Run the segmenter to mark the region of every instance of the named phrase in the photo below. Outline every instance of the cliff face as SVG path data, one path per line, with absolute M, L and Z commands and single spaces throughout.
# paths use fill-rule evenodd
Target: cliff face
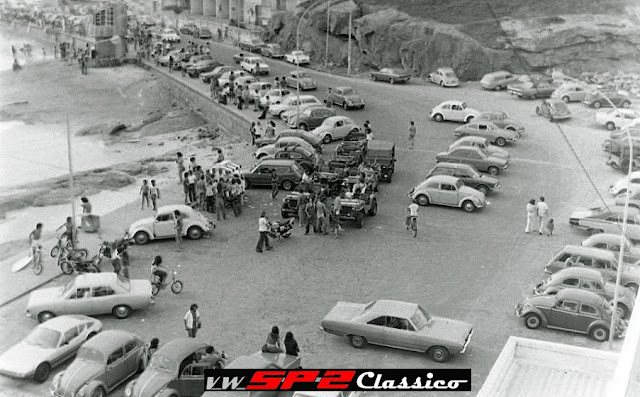
M 478 79 L 488 72 L 499 69 L 506 69 L 518 73 L 543 72 L 555 67 L 571 73 L 614 70 L 637 71 L 640 66 L 640 28 L 637 17 L 631 11 L 628 17 L 605 15 L 569 15 L 522 19 L 504 19 L 486 22 L 500 25 L 496 37 L 473 33 L 475 28 L 482 29 L 482 22 L 464 27 L 414 17 L 391 8 L 376 8 L 360 6 L 351 0 L 331 4 L 330 19 L 328 26 L 326 5 L 322 4 L 310 10 L 300 24 L 300 48 L 308 52 L 316 63 L 323 63 L 325 58 L 325 44 L 327 28 L 329 32 L 329 65 L 346 66 L 349 12 L 352 12 L 352 65 L 354 72 L 363 72 L 373 68 L 401 65 L 416 76 L 425 77 L 439 66 L 452 66 L 460 78 L 465 80 Z M 287 50 L 294 49 L 296 44 L 296 30 L 299 20 L 299 13 L 284 12 L 274 14 L 267 28 L 267 40 L 280 43 Z

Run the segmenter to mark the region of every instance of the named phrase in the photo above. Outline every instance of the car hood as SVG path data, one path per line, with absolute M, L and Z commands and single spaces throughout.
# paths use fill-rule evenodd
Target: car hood
M 147 226 L 153 223 L 154 219 L 153 217 L 147 217 L 149 218 L 144 218 L 134 222 L 130 225 L 129 230 L 137 229 L 143 227 L 143 226 Z
M 570 218 L 588 218 L 593 216 L 597 214 L 599 212 L 598 211 L 591 209 L 580 209 L 573 211 L 570 216 Z
M 60 298 L 64 287 L 56 287 L 40 289 L 34 291 L 30 294 L 27 305 L 27 310 L 34 305 L 38 304 L 48 303 L 54 301 L 58 301 Z
M 95 362 L 82 359 L 76 359 L 64 372 L 59 384 L 58 391 L 67 395 L 71 395 L 76 392 L 79 388 L 98 375 L 105 370 L 103 366 Z
M 21 374 L 25 375 L 30 372 L 34 371 L 37 365 L 44 361 L 48 360 L 52 354 L 56 352 L 56 349 L 49 349 L 29 344 L 22 341 L 9 349 L 0 356 L 0 372 L 10 372 L 16 374 Z
M 549 308 L 554 306 L 556 301 L 556 295 L 538 295 L 540 296 L 535 296 L 524 299 L 523 305 L 529 305 L 537 307 L 542 307 Z
M 132 389 L 132 397 L 153 397 L 170 382 L 175 379 L 175 374 L 172 372 L 161 372 L 150 368 L 142 373 L 135 381 L 135 383 Z
M 349 100 L 354 102 L 357 103 L 362 101 L 362 99 L 360 95 L 354 94 L 356 95 L 348 95 L 344 96 L 345 100 Z
M 488 184 L 492 184 L 494 185 L 499 183 L 499 179 L 494 177 L 483 174 L 480 174 L 480 179 Z
M 631 303 L 635 302 L 635 297 L 632 291 L 628 288 L 621 285 L 617 287 L 619 299 L 626 298 L 630 298 L 626 300 Z M 606 282 L 604 288 L 604 292 L 608 300 L 612 300 L 615 294 L 616 288 L 616 284 L 613 282 Z
M 489 155 L 485 160 L 485 161 L 503 166 L 507 164 L 508 164 L 508 160 L 506 158 Z
M 471 324 L 462 321 L 439 317 L 432 317 L 428 325 L 423 328 L 420 332 L 421 333 L 437 339 L 449 341 L 458 344 L 463 345 L 469 334 L 473 328 Z
M 296 79 L 301 82 L 300 83 L 310 84 L 314 84 L 315 82 L 315 80 L 313 78 L 309 77 L 305 77 L 304 78 L 300 78 Z

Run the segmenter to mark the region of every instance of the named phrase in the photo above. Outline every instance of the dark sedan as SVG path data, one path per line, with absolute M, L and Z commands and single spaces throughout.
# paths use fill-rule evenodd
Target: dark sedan
M 289 130 L 284 130 L 279 133 L 275 136 L 269 137 L 264 136 L 256 139 L 255 145 L 259 147 L 265 146 L 270 144 L 274 144 L 278 139 L 286 137 L 297 137 L 302 139 L 309 143 L 312 147 L 316 148 L 321 147 L 323 143 L 321 138 L 307 131 L 300 129 L 293 129 Z
M 266 44 L 260 39 L 256 38 L 252 38 L 252 39 L 245 40 L 241 40 L 239 43 L 239 49 L 244 50 L 252 52 L 260 52 L 261 48 Z
M 221 65 L 221 63 L 213 60 L 202 60 L 197 62 L 186 70 L 190 77 L 193 78 L 198 77 L 201 73 L 205 73 L 211 71 L 216 67 Z
M 372 72 L 371 75 L 371 79 L 374 81 L 387 81 L 392 84 L 399 83 L 403 83 L 407 82 L 411 78 L 411 74 L 401 69 L 397 68 L 383 68 L 378 71 Z
M 483 152 L 479 147 L 458 147 L 446 152 L 441 152 L 436 155 L 436 163 L 444 162 L 470 164 L 480 171 L 484 172 L 488 172 L 492 175 L 497 175 L 502 170 L 506 169 L 508 166 L 508 160 L 501 158 L 489 156 Z
M 543 98 L 550 98 L 555 89 L 554 85 L 549 81 L 543 80 L 541 81 L 533 81 L 509 84 L 507 88 L 510 94 L 519 96 L 519 97 L 528 99 Z
M 224 73 L 232 71 L 238 71 L 237 69 L 231 66 L 218 66 L 209 72 L 205 72 L 200 74 L 201 80 L 206 83 L 210 83 L 212 81 L 211 80 L 220 78 Z

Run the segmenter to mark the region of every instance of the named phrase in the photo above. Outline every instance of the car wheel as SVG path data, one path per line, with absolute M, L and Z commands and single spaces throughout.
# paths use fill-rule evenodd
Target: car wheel
M 325 144 L 329 144 L 332 140 L 332 136 L 329 134 L 327 134 L 323 137 L 322 142 Z
M 474 116 L 472 115 L 470 116 L 469 116 L 465 119 L 465 123 L 467 123 L 473 120 L 474 118 Z
M 265 153 L 261 153 L 255 157 L 258 159 L 261 159 L 266 156 L 268 155 Z
M 245 179 L 245 186 L 247 189 L 252 187 L 252 186 L 251 182 L 247 179 Z
M 437 362 L 442 363 L 448 361 L 450 357 L 450 355 L 449 351 L 445 347 L 439 346 L 434 346 L 429 349 L 428 353 L 431 359 Z
M 283 182 L 282 180 L 282 188 L 285 190 L 289 191 L 293 189 L 294 185 L 292 181 L 288 180 L 284 180 Z
M 619 302 L 618 301 L 617 312 L 616 310 L 617 316 L 617 317 L 621 319 L 625 319 L 626 318 L 628 313 L 629 313 L 628 308 L 623 304 Z
M 55 317 L 56 317 L 54 313 L 46 311 L 47 312 L 42 312 L 38 314 L 37 318 L 38 318 L 39 323 L 43 323 Z
M 541 110 L 539 106 L 537 106 L 536 109 L 536 114 L 538 115 L 542 115 L 542 114 Z
M 495 166 L 491 166 L 488 168 L 488 172 L 492 175 L 498 175 L 499 173 L 499 168 Z
M 128 317 L 131 313 L 131 309 L 129 306 L 123 305 L 119 305 L 115 307 L 114 307 L 112 311 L 112 313 L 116 318 L 120 319 L 124 319 Z
M 634 283 L 630 283 L 630 284 L 625 285 L 625 287 L 632 289 L 635 295 L 636 294 L 637 296 L 639 288 L 639 286 L 638 285 Z
M 621 105 L 623 108 L 628 109 L 630 106 L 630 102 L 626 101 L 624 101 Z
M 533 313 L 529 314 L 525 317 L 525 324 L 527 328 L 531 329 L 535 329 L 539 328 L 542 322 L 540 317 L 538 314 Z
M 196 226 L 191 226 L 187 231 L 187 235 L 189 239 L 193 240 L 197 240 L 201 238 L 203 234 L 203 230 L 200 227 Z
M 593 339 L 599 342 L 604 342 L 608 340 L 609 336 L 609 330 L 606 328 L 602 326 L 596 326 L 591 330 L 590 335 Z
M 103 388 L 99 387 L 92 392 L 91 397 L 105 397 L 106 394 L 105 393 Z
M 357 228 L 363 228 L 364 226 L 364 213 L 362 212 L 357 212 L 355 216 L 355 224 Z
M 485 185 L 480 185 L 476 187 L 476 189 L 486 195 L 489 193 L 490 189 Z
M 135 243 L 139 245 L 143 245 L 147 243 L 149 240 L 149 236 L 146 232 L 140 231 L 136 233 L 135 232 L 134 239 Z
M 497 85 L 495 88 L 496 91 L 499 91 L 503 89 L 504 88 L 500 85 Z
M 597 109 L 601 107 L 602 106 L 601 102 L 597 101 L 596 101 L 593 103 L 593 107 Z
M 299 128 L 303 129 L 303 130 L 307 131 L 309 130 L 309 126 L 305 123 L 301 123 L 300 125 L 299 123 Z
M 439 113 L 438 113 L 434 115 L 434 120 L 438 122 L 442 122 L 444 119 L 443 115 Z
M 607 122 L 606 125 L 607 130 L 615 130 L 616 128 L 615 124 L 612 122 Z
M 505 138 L 501 137 L 498 137 L 495 142 L 496 142 L 497 145 L 503 147 L 501 146 L 505 146 L 506 142 Z
M 565 103 L 569 103 L 570 102 L 570 98 L 567 96 L 563 96 L 562 99 Z
M 86 340 L 89 340 L 95 336 L 96 334 L 95 332 L 91 332 L 87 337 Z
M 444 87 L 444 82 L 442 81 L 440 81 L 439 85 L 442 87 Z
M 367 341 L 365 337 L 356 335 L 351 335 L 350 338 L 350 342 L 353 347 L 360 349 L 366 347 L 367 343 Z
M 37 367 L 34 374 L 34 380 L 39 383 L 43 383 L 44 382 L 48 379 L 51 369 L 51 368 L 50 364 L 46 363 L 42 363 L 37 366 Z
M 370 216 L 375 216 L 377 213 L 377 201 L 375 200 L 373 200 L 370 210 L 369 209 L 368 213 Z
M 470 213 L 475 211 L 476 210 L 476 206 L 475 205 L 472 201 L 468 200 L 465 200 L 462 205 L 462 207 L 465 211 Z
M 144 372 L 145 368 L 145 365 L 144 360 L 141 359 L 138 363 L 137 373 L 141 373 Z
M 427 206 L 431 203 L 430 202 L 429 198 L 425 195 L 421 194 L 416 197 L 416 201 L 419 205 L 423 206 Z
M 389 79 L 390 84 L 395 84 L 395 79 L 394 78 L 390 78 L 390 81 Z

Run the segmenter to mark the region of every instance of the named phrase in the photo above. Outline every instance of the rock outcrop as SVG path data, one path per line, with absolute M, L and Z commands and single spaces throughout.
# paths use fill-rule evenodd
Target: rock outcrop
M 331 4 L 329 24 L 327 24 L 327 4 L 321 4 L 307 11 L 301 21 L 300 15 L 310 2 L 302 4 L 297 13 L 289 12 L 274 13 L 267 28 L 267 40 L 280 43 L 286 50 L 296 49 L 296 30 L 300 21 L 300 48 L 310 54 L 314 62 L 322 64 L 325 59 L 326 32 L 329 31 L 328 62 L 331 66 L 347 66 L 347 43 L 349 35 L 349 13 L 352 18 L 352 70 L 357 73 L 388 66 L 402 66 L 418 77 L 425 77 L 439 66 L 451 66 L 462 80 L 474 80 L 493 70 L 506 69 L 516 73 L 546 72 L 556 67 L 575 74 L 585 71 L 638 70 L 640 63 L 640 26 L 634 12 L 629 17 L 606 15 L 568 15 L 526 19 L 504 19 L 492 22 L 500 24 L 500 35 L 489 40 L 485 37 L 480 41 L 473 37 L 473 29 L 416 18 L 392 8 L 374 8 L 351 0 Z

